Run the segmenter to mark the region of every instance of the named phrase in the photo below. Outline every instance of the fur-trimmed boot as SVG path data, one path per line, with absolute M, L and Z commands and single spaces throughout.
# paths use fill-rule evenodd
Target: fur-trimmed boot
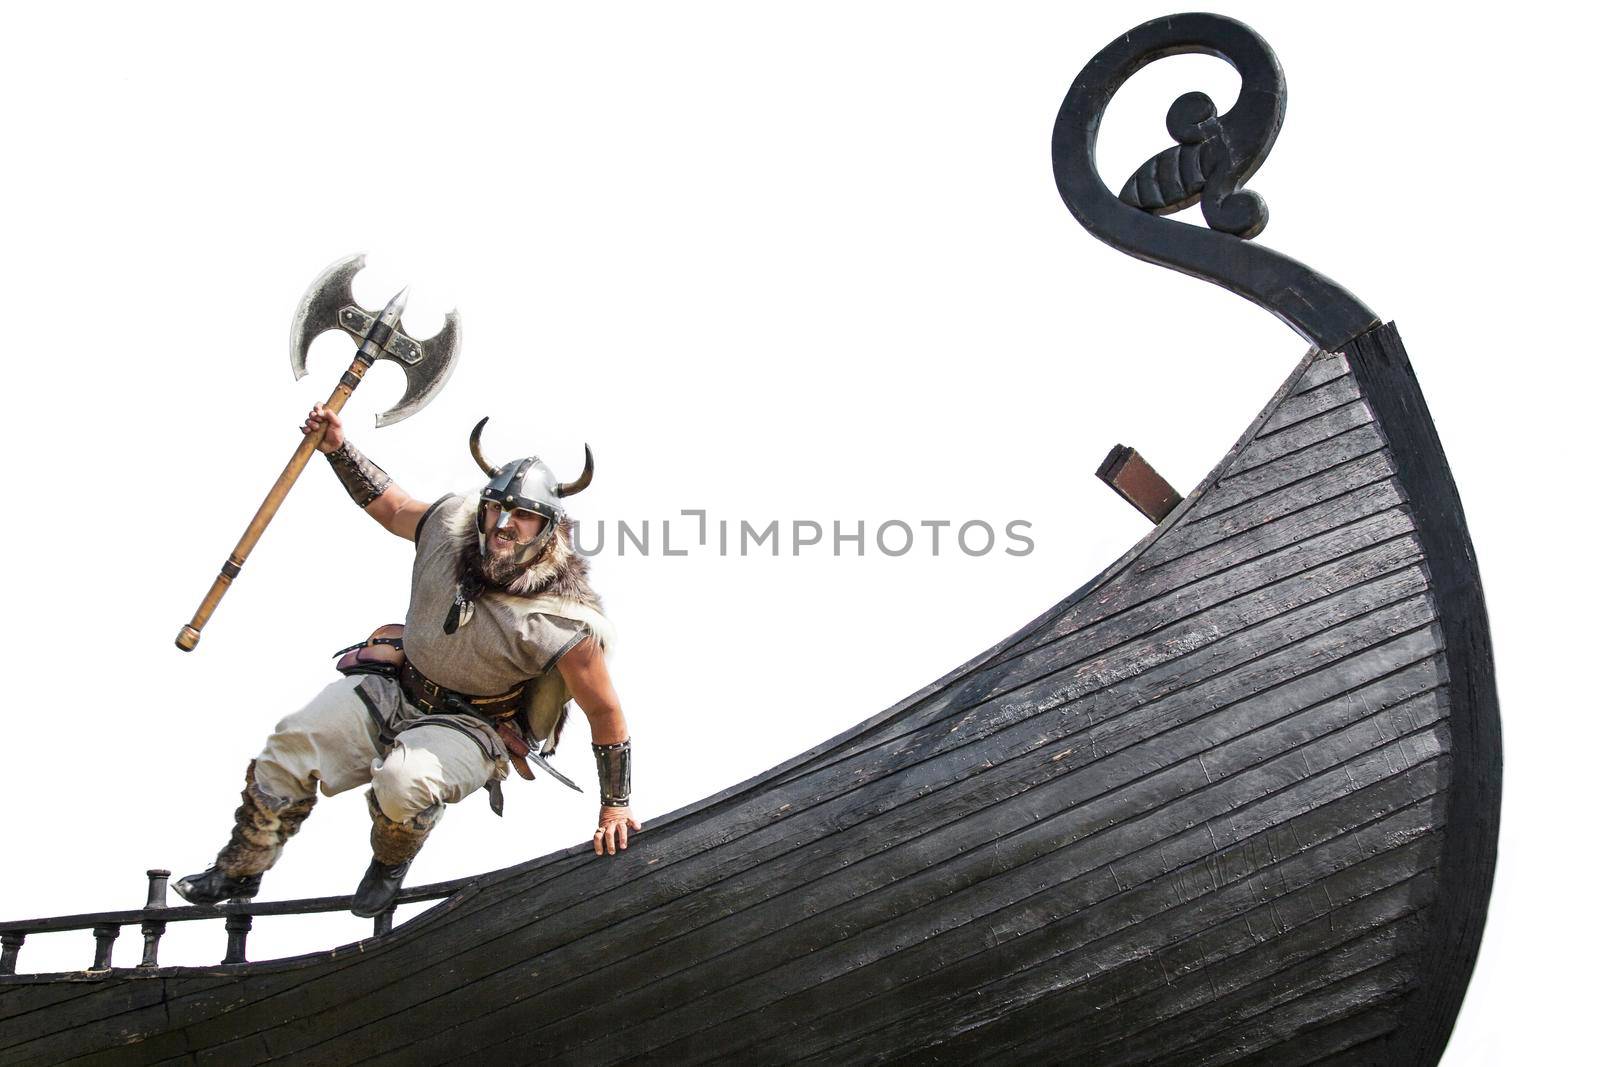
M 316 803 L 316 794 L 302 800 L 287 800 L 268 793 L 260 787 L 255 776 L 256 761 L 252 760 L 247 769 L 245 784 L 229 841 L 219 853 L 213 865 L 203 872 L 186 876 L 174 883 L 174 888 L 185 900 L 198 905 L 209 905 L 232 899 L 252 899 L 259 890 L 262 874 L 276 862 L 286 841 L 296 833 Z
M 396 822 L 384 814 L 373 791 L 369 789 L 366 795 L 372 820 L 371 843 L 373 857 L 352 898 L 351 913 L 364 918 L 374 918 L 393 907 L 409 867 L 444 810 L 444 804 L 435 804 L 404 822 Z

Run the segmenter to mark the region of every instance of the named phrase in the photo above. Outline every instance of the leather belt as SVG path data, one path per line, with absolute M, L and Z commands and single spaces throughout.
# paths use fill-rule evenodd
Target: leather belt
M 460 709 L 451 705 L 458 700 L 468 705 L 473 713 L 492 720 L 508 720 L 519 712 L 526 682 L 504 693 L 490 696 L 472 696 L 454 691 L 439 685 L 426 677 L 407 659 L 401 665 L 398 677 L 402 691 L 409 700 L 426 713 L 459 713 Z

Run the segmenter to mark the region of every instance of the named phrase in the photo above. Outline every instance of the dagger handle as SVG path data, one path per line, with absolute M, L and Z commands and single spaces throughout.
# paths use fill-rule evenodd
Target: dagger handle
M 286 466 L 264 499 L 196 610 L 190 622 L 181 629 L 175 643 L 180 650 L 192 651 L 199 642 L 201 632 L 259 540 L 325 435 L 326 426 L 316 432 L 305 435 Z M 364 352 L 357 355 L 326 402 L 325 407 L 338 414 L 373 362 Z

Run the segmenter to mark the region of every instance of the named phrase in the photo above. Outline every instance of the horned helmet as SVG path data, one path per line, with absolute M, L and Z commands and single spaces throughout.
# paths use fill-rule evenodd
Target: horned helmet
M 470 435 L 469 446 L 473 459 L 490 479 L 481 491 L 477 514 L 477 525 L 480 553 L 486 560 L 490 555 L 489 540 L 498 530 L 509 525 L 514 510 L 526 510 L 545 518 L 542 530 L 529 542 L 517 542 L 513 560 L 518 566 L 527 566 L 539 559 L 566 513 L 560 501 L 585 489 L 593 479 L 594 463 L 590 448 L 585 443 L 585 466 L 579 478 L 570 482 L 559 482 L 549 468 L 537 456 L 520 458 L 499 466 L 488 463 L 480 449 L 480 436 L 487 422 L 486 416 L 476 424 Z M 491 521 L 489 511 L 491 503 L 498 506 L 498 520 Z

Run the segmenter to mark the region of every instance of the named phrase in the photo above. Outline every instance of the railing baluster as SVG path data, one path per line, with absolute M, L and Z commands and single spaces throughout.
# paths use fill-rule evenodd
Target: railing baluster
M 168 881 L 172 871 L 160 869 L 151 869 L 146 872 L 149 880 L 145 909 L 167 907 L 167 895 Z
M 377 937 L 385 935 L 391 931 L 395 908 L 391 907 L 374 918 L 373 936 Z
M 234 914 L 227 917 L 225 921 L 225 927 L 227 931 L 227 946 L 225 956 L 221 962 L 225 964 L 241 964 L 247 962 L 246 949 L 246 939 L 252 927 L 252 916 L 248 914 Z
M 112 924 L 97 924 L 92 928 L 96 946 L 94 963 L 91 969 L 97 971 L 105 970 L 111 967 L 112 950 L 114 943 L 121 931 L 120 925 Z
M 143 956 L 138 966 L 142 968 L 153 968 L 158 966 L 157 958 L 160 940 L 165 931 L 167 923 L 159 921 L 147 921 L 140 924 L 144 940 L 144 949 Z
M 158 967 L 159 943 L 166 929 L 166 922 L 157 920 L 147 920 L 140 924 L 144 942 L 143 956 L 138 966 L 145 969 Z M 148 882 L 145 910 L 166 908 L 168 881 L 172 872 L 162 869 L 151 869 L 146 871 Z
M 19 952 L 26 939 L 26 932 L 6 932 L 0 935 L 0 975 L 14 975 Z

